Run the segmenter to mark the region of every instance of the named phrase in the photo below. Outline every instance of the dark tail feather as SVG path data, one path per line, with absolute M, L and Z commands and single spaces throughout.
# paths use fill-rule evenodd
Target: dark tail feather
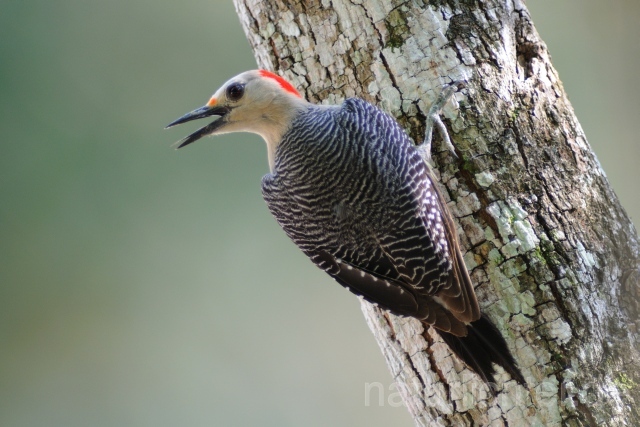
M 525 380 L 508 348 L 504 339 L 499 331 L 488 318 L 483 314 L 481 318 L 471 323 L 466 337 L 459 337 L 437 329 L 436 330 L 457 356 L 463 361 L 474 371 L 481 376 L 485 383 L 490 384 L 495 383 L 493 363 L 500 365 L 520 384 L 525 385 Z

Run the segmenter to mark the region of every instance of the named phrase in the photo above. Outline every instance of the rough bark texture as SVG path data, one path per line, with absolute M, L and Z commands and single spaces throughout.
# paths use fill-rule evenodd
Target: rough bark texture
M 423 332 L 419 321 L 392 316 L 363 302 L 363 311 L 417 425 L 539 425 L 640 425 L 640 381 L 638 336 L 639 286 L 637 233 L 602 171 L 571 108 L 557 74 L 522 2 L 507 0 L 350 0 L 233 0 L 260 67 L 279 72 L 293 82 L 313 103 L 338 103 L 347 97 L 358 96 L 380 106 L 397 118 L 415 140 L 422 140 L 425 114 L 443 83 L 464 79 L 469 84 L 443 112 L 459 157 L 452 156 L 435 141 L 434 163 L 458 226 L 466 262 L 482 307 L 503 332 L 528 382 L 528 389 L 518 386 L 504 374 L 499 375 L 498 396 L 493 399 L 476 375 L 467 370 L 432 331 Z

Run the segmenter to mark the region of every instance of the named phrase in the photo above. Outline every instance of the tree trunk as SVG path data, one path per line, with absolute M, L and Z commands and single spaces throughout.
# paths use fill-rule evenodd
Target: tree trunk
M 458 154 L 456 158 L 435 140 L 433 160 L 459 231 L 463 251 L 482 309 L 502 331 L 528 383 L 528 389 L 518 385 L 505 373 L 499 374 L 498 396 L 493 398 L 477 376 L 466 368 L 433 331 L 425 331 L 416 319 L 396 317 L 363 302 L 363 312 L 379 344 L 416 425 L 539 425 L 640 425 L 640 357 L 638 343 L 640 281 L 637 232 L 614 193 L 586 140 L 524 3 L 515 0 L 233 0 L 260 67 L 277 71 L 294 83 L 311 102 L 339 104 L 344 98 L 356 96 L 380 106 L 397 118 L 417 142 L 423 139 L 425 114 L 442 86 L 454 80 L 467 80 L 467 87 L 445 108 L 444 117 Z

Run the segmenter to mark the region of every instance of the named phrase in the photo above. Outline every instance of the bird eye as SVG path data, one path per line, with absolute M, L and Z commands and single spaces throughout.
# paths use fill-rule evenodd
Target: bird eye
M 226 97 L 231 101 L 238 101 L 243 96 L 244 92 L 244 85 L 243 85 L 239 83 L 233 83 L 227 88 L 226 93 Z

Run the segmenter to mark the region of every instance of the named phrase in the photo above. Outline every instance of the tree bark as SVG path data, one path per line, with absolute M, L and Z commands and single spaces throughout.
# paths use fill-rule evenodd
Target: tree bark
M 482 308 L 502 331 L 529 385 L 523 389 L 500 370 L 497 398 L 493 398 L 477 376 L 467 369 L 432 331 L 425 331 L 416 319 L 396 317 L 362 302 L 363 311 L 407 406 L 417 425 L 553 426 L 640 425 L 640 358 L 638 342 L 640 281 L 637 232 L 616 197 L 586 139 L 524 4 L 517 0 L 233 0 L 260 67 L 276 71 L 294 83 L 311 102 L 339 104 L 344 98 L 357 96 L 381 107 L 397 118 L 416 142 L 423 139 L 425 114 L 442 86 L 454 80 L 467 80 L 467 86 L 443 111 L 458 157 L 434 142 L 433 162 L 456 223 L 468 267 Z

